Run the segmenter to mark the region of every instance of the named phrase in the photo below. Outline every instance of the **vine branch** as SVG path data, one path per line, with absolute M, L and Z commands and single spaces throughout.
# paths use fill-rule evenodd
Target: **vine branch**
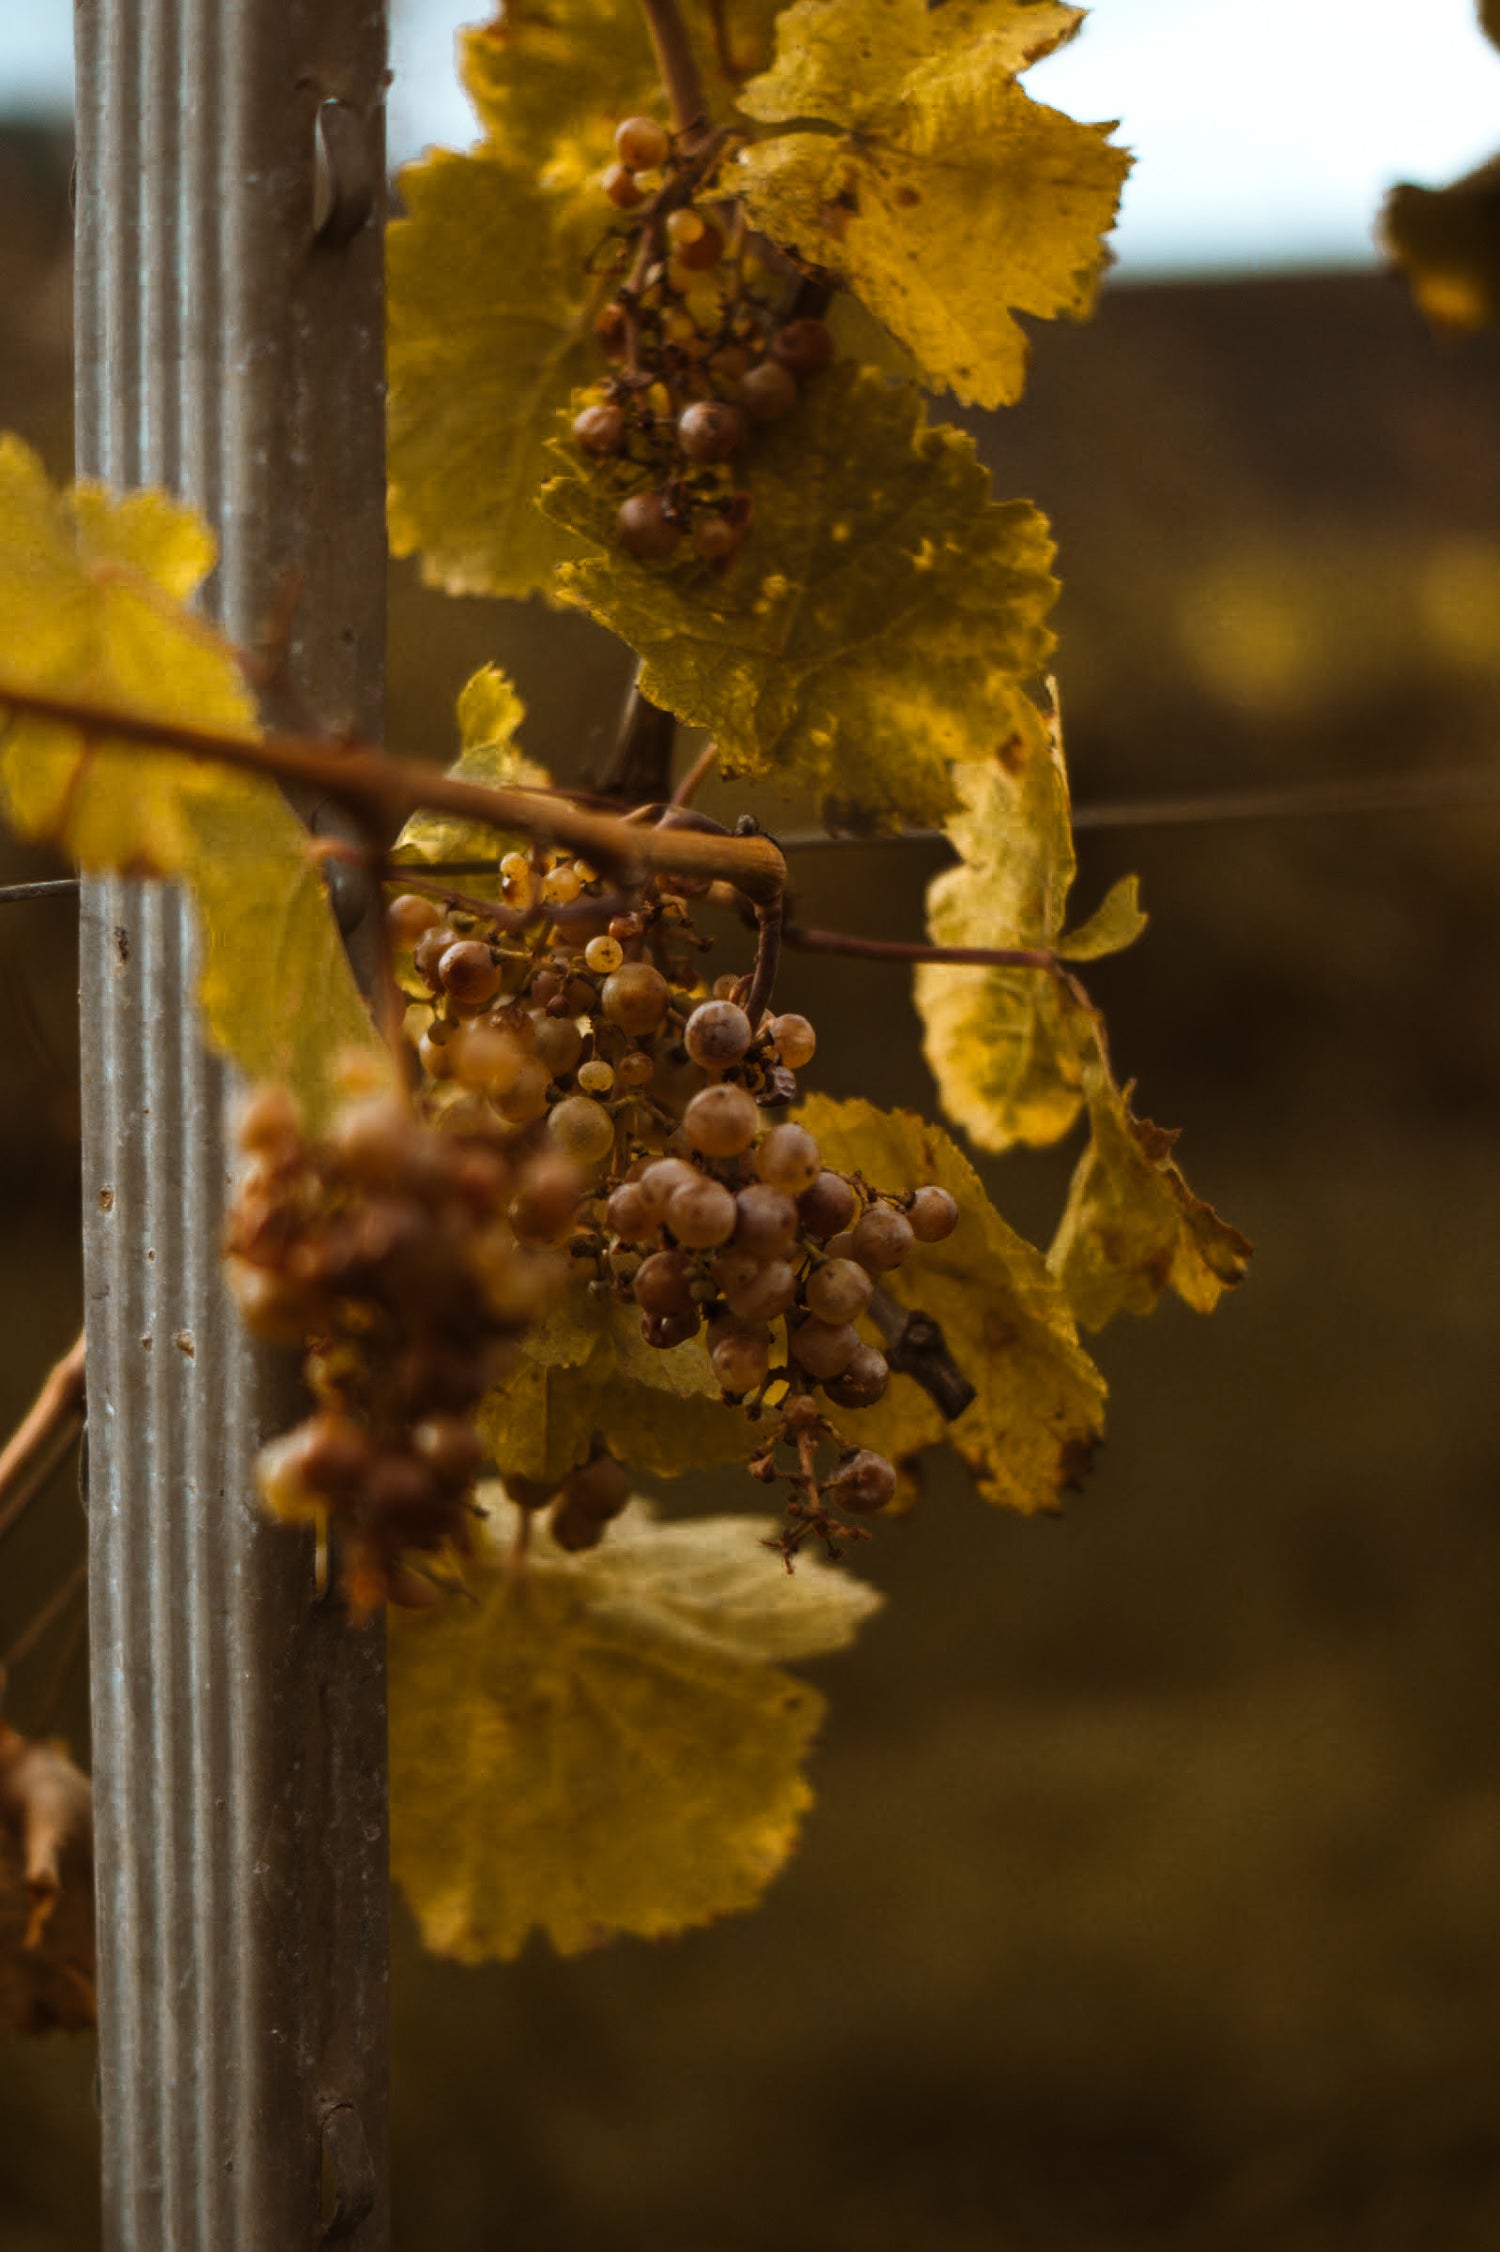
M 49 1371 L 33 1404 L 0 1453 L 0 1541 L 6 1537 L 82 1431 L 85 1406 L 84 1338 L 81 1333 L 71 1348 Z
M 679 133 L 686 133 L 705 118 L 706 105 L 698 66 L 676 0 L 640 0 L 655 52 L 659 71 L 670 102 L 675 127 Z
M 937 963 L 1037 970 L 1060 975 L 1059 958 L 1044 949 L 1016 948 L 953 947 L 917 942 L 876 940 L 786 923 L 780 933 L 786 944 L 801 951 L 905 963 Z
M 368 828 L 393 832 L 414 813 L 437 810 L 573 850 L 597 867 L 614 873 L 625 886 L 658 872 L 701 876 L 731 883 L 759 905 L 780 899 L 785 886 L 785 865 L 778 847 L 764 834 L 736 836 L 685 827 L 648 828 L 584 809 L 556 796 L 464 781 L 358 743 L 267 729 L 253 737 L 117 711 L 0 682 L 0 707 L 75 727 L 87 736 L 122 739 L 315 790 L 339 800 Z

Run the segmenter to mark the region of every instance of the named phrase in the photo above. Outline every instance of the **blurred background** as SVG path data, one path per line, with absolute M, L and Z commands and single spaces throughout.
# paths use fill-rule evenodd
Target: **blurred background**
M 1098 1340 L 1114 1394 L 1110 1440 L 1088 1488 L 1058 1521 L 1007 1521 L 949 1476 L 857 1558 L 891 1601 L 856 1653 L 817 1669 L 832 1702 L 804 1848 L 759 1913 L 673 1944 L 473 1973 L 422 1960 L 398 1909 L 395 1986 L 397 2245 L 494 2252 L 1480 2252 L 1500 2244 L 1500 1558 L 1495 1297 L 1500 1254 L 1500 806 L 1085 829 L 1079 906 L 1135 867 L 1153 920 L 1143 945 L 1091 978 L 1147 1113 L 1183 1128 L 1189 1178 L 1260 1246 L 1249 1283 L 1210 1323 L 1172 1309 Z M 1087 117 L 1118 116 L 1140 159 L 1097 320 L 1038 331 L 1028 400 L 975 424 L 1001 490 L 1046 507 L 1061 542 L 1060 670 L 1078 804 L 1500 768 L 1500 339 L 1436 342 L 1374 260 L 1368 228 L 1385 184 L 1449 179 L 1500 144 L 1500 65 L 1461 0 L 1327 0 L 1103 0 L 1079 44 L 1034 74 L 1035 92 Z M 77 1325 L 75 965 L 66 907 L 0 910 L 0 1423 L 7 1429 Z M 66 0 L 0 14 L 0 421 L 69 462 Z M 403 750 L 449 756 L 452 696 L 485 658 L 512 668 L 531 706 L 528 748 L 570 776 L 603 756 L 626 677 L 613 645 L 577 619 L 436 598 L 393 573 L 391 738 Z M 89 2044 L 0 2044 L 0 2252 L 86 2252 L 96 2241 Z M 791 960 L 782 996 L 819 1023 L 821 1086 L 930 1105 L 902 973 Z M 932 854 L 891 845 L 821 849 L 797 861 L 804 920 L 916 936 Z M 457 7 L 400 6 L 392 128 L 399 155 L 470 130 L 446 77 Z M 0 1574 L 0 1648 L 57 1584 L 82 1541 L 71 1473 L 7 1545 Z M 1045 1242 L 1071 1151 L 987 1169 L 1002 1209 Z M 15 1678 L 10 1716 L 34 1725 L 51 1693 L 66 1628 Z M 72 1681 L 61 1723 L 84 1744 L 83 1688 Z M 0 880 L 41 866 L 5 844 Z

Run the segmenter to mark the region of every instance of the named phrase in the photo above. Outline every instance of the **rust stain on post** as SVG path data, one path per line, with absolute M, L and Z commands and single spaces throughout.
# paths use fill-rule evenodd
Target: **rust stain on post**
M 293 1383 L 285 1363 L 246 1340 L 223 1292 L 218 1252 L 228 1176 L 225 1073 L 199 1046 L 194 1005 L 195 938 L 179 894 L 114 879 L 83 886 L 84 1191 L 105 2225 L 108 2252 L 312 2252 L 331 2226 L 355 2252 L 385 2252 L 386 1914 L 384 1647 L 378 1626 L 355 1635 L 316 1591 L 311 1545 L 262 1521 L 250 1468 L 261 1436 L 286 1418 Z M 254 645 L 294 572 L 301 583 L 286 668 L 296 689 L 328 724 L 378 738 L 383 694 L 384 577 L 381 247 L 385 0 L 78 0 L 77 414 L 80 470 L 119 485 L 159 484 L 202 507 L 222 541 L 210 600 L 234 637 Z M 327 2204 L 328 2119 L 360 2173 Z

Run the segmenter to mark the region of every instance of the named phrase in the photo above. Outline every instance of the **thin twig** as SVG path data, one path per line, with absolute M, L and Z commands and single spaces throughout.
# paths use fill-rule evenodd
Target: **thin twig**
M 802 951 L 906 963 L 935 963 L 1038 970 L 1055 975 L 1060 968 L 1056 957 L 1046 950 L 1017 948 L 951 947 L 922 943 L 870 939 L 786 923 L 780 932 L 785 944 Z
M 49 896 L 77 895 L 80 880 L 75 876 L 0 886 L 0 904 L 21 903 Z
M 28 1656 L 85 1583 L 88 1568 L 86 1556 L 81 1558 L 62 1585 L 33 1617 L 0 1658 L 0 1694 L 13 1669 Z
M 753 1031 L 757 1028 L 770 1003 L 778 966 L 783 930 L 783 904 L 778 901 L 756 904 L 757 948 L 753 975 L 744 1007 Z
M 0 1540 L 4 1539 L 78 1437 L 84 1421 L 85 1391 L 84 1338 L 83 1334 L 49 1372 L 31 1408 L 0 1453 Z
M 670 102 L 674 124 L 679 133 L 685 133 L 704 119 L 706 106 L 697 64 L 676 0 L 640 0 L 649 29 L 662 81 Z
M 685 807 L 690 805 L 699 787 L 712 771 L 717 759 L 717 745 L 711 739 L 686 771 L 671 794 L 670 804 Z
M 393 833 L 414 813 L 430 808 L 560 845 L 631 883 L 648 871 L 702 875 L 731 882 L 754 899 L 775 898 L 784 889 L 784 865 L 778 847 L 764 835 L 730 836 L 687 829 L 646 829 L 554 799 L 511 788 L 466 782 L 363 745 L 269 730 L 250 737 L 105 708 L 0 683 L 0 705 L 73 726 L 88 736 L 126 740 L 316 789 L 345 803 L 364 823 Z

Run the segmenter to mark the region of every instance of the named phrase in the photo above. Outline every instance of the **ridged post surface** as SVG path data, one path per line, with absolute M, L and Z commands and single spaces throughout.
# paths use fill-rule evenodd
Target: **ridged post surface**
M 218 1255 L 229 1177 L 226 1074 L 201 1049 L 194 1020 L 195 938 L 182 899 L 169 889 L 109 880 L 86 885 L 82 924 L 85 1251 L 105 2235 L 109 2252 L 298 2252 L 326 2241 L 378 2252 L 388 2243 L 384 2178 L 387 1930 L 383 1639 L 317 1599 L 309 1545 L 261 1519 L 251 1464 L 261 1438 L 287 1420 L 292 1378 L 283 1362 L 248 1345 L 224 1292 Z M 385 0 L 78 0 L 78 468 L 120 486 L 161 485 L 203 508 L 222 541 L 208 603 L 239 641 L 255 644 L 296 585 L 288 678 L 321 720 L 379 734 L 384 611 L 381 250 Z

